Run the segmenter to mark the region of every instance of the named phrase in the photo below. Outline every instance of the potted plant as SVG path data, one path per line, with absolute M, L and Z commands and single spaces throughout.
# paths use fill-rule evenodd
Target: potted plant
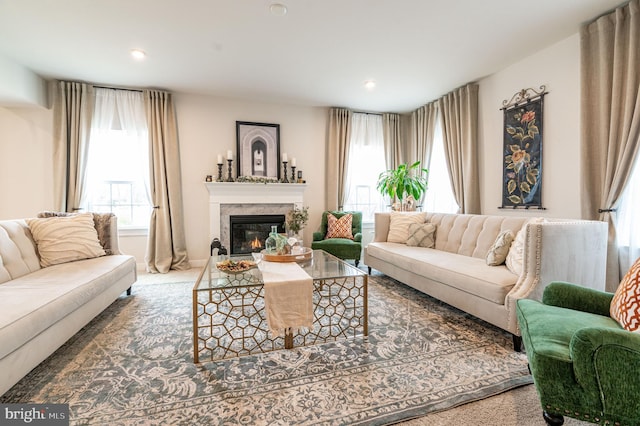
M 308 207 L 304 207 L 300 209 L 296 207 L 286 213 L 285 218 L 285 224 L 287 231 L 293 234 L 297 235 L 299 231 L 303 229 L 306 225 L 308 220 Z
M 427 189 L 427 176 L 428 170 L 420 167 L 420 161 L 417 161 L 410 165 L 406 164 L 401 164 L 395 169 L 391 169 L 380 173 L 377 184 L 378 191 L 383 195 L 389 196 L 393 208 L 397 210 L 404 210 L 403 206 L 419 200 Z M 400 208 L 396 207 L 400 204 Z

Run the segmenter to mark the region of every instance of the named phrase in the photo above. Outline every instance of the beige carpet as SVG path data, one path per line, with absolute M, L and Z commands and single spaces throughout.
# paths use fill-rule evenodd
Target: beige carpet
M 528 385 L 495 396 L 447 410 L 411 420 L 398 423 L 404 426 L 464 426 L 487 425 L 516 426 L 546 426 L 534 386 Z M 170 282 L 196 280 L 201 268 L 193 268 L 187 271 L 172 271 L 167 274 L 151 274 L 140 272 L 138 276 L 139 282 Z M 573 426 L 590 424 L 566 417 L 564 425 Z

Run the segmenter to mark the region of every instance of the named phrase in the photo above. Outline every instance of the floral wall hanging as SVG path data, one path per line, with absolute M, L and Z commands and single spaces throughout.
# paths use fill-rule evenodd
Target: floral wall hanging
M 545 86 L 541 86 L 539 92 L 532 89 L 524 89 L 513 96 L 509 102 L 503 101 L 504 118 L 503 147 L 502 208 L 535 208 L 542 209 L 542 147 L 543 125 L 543 100 L 545 93 Z

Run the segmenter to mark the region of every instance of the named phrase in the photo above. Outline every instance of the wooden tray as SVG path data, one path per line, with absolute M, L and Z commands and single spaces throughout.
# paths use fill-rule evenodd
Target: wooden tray
M 304 247 L 302 253 L 296 254 L 279 255 L 275 254 L 267 254 L 263 249 L 262 254 L 262 259 L 266 261 L 277 262 L 300 262 L 312 259 L 313 255 L 312 248 Z

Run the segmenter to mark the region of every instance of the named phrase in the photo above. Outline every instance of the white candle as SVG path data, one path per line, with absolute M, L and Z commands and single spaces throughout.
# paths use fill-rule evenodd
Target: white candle
M 288 158 L 287 153 L 283 153 L 282 158 L 282 162 L 288 162 Z
M 217 156 L 217 164 L 223 164 L 222 156 L 223 155 L 219 154 Z
M 296 167 L 296 159 L 294 156 L 291 160 L 291 164 L 290 162 L 291 167 Z
M 233 155 L 231 150 L 228 150 L 227 153 L 227 160 L 231 160 L 233 159 Z

